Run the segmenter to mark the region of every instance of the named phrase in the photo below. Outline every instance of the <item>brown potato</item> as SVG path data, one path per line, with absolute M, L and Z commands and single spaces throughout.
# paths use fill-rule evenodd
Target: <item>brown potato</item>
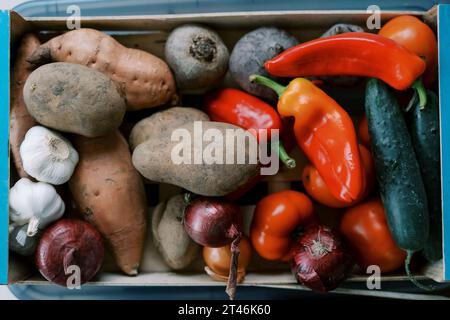
M 73 139 L 73 143 L 79 154 L 80 159 L 73 175 L 69 181 L 69 185 L 76 205 L 85 218 L 97 228 L 110 245 L 117 263 L 123 272 L 129 275 L 137 275 L 145 244 L 147 207 L 145 193 L 142 180 L 132 164 L 128 144 L 117 130 L 108 136 L 92 139 L 78 136 Z
M 67 63 L 51 63 L 36 69 L 28 78 L 24 87 L 24 100 L 29 113 L 36 121 L 45 126 L 62 131 L 74 133 L 88 137 L 99 137 L 110 133 L 119 127 L 123 119 L 126 109 L 125 103 L 116 84 L 103 74 L 92 69 L 79 65 Z
M 156 247 L 169 267 L 176 270 L 180 270 L 190 265 L 197 256 L 199 252 L 200 246 L 193 241 L 185 231 L 182 221 L 186 205 L 182 193 L 169 199 L 168 201 L 159 203 L 154 210 L 152 216 L 152 231 L 153 241 Z
M 186 124 L 178 128 L 191 137 L 190 139 L 193 144 L 192 148 L 186 149 L 186 153 L 181 150 L 186 141 L 172 141 L 172 135 L 168 134 L 154 139 L 150 139 L 135 148 L 132 159 L 134 166 L 145 178 L 157 182 L 173 184 L 186 189 L 194 193 L 206 196 L 224 196 L 237 189 L 259 173 L 259 166 L 256 161 L 248 162 L 250 151 L 249 145 L 257 145 L 255 136 L 236 126 L 227 123 L 205 121 Z M 242 141 L 246 137 L 247 143 L 235 143 L 231 145 L 227 144 L 225 138 L 218 143 L 217 154 L 222 153 L 222 164 L 214 160 L 216 153 L 209 148 L 211 142 L 203 142 L 201 146 L 196 145 L 202 141 L 193 142 L 199 136 L 193 133 L 200 122 L 203 132 L 213 129 L 224 137 L 227 129 L 232 129 Z M 245 156 L 245 162 L 241 164 L 236 164 L 236 156 L 240 154 Z M 232 157 L 233 152 L 235 160 L 228 164 L 225 160 Z M 200 157 L 200 163 L 193 163 L 197 153 Z M 186 156 L 186 161 L 181 160 L 179 155 Z M 174 154 L 179 159 L 174 159 Z
M 40 42 L 37 36 L 33 34 L 26 34 L 23 37 L 16 53 L 15 61 L 11 75 L 11 86 L 10 90 L 11 98 L 9 136 L 11 155 L 17 172 L 20 177 L 30 177 L 24 170 L 19 150 L 22 142 L 27 131 L 32 127 L 36 125 L 36 121 L 31 117 L 26 108 L 23 96 L 23 88 L 26 80 L 33 70 L 26 60 L 40 44 Z
M 133 150 L 140 144 L 146 141 L 150 138 L 155 138 L 162 135 L 168 134 L 170 135 L 172 130 L 177 128 L 185 124 L 197 121 L 208 121 L 209 119 L 207 114 L 195 108 L 179 107 L 174 107 L 169 109 L 156 113 L 138 122 L 132 129 L 129 139 L 131 150 Z
M 136 110 L 163 105 L 176 99 L 175 93 L 176 89 L 174 78 L 169 68 L 165 62 L 152 54 L 141 50 L 126 48 L 110 36 L 97 30 L 83 28 L 68 32 L 52 39 L 38 48 L 28 60 L 31 64 L 38 65 L 52 61 L 59 62 L 67 62 L 79 64 L 95 69 L 107 75 L 114 81 L 122 86 L 124 91 L 128 110 Z

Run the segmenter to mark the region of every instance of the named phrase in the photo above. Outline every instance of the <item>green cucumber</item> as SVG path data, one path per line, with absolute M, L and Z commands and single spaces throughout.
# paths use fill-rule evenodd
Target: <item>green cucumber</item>
M 410 260 L 414 252 L 423 249 L 428 238 L 429 230 L 429 220 L 426 194 L 419 166 L 405 120 L 395 97 L 386 84 L 376 79 L 370 79 L 367 84 L 366 91 L 365 109 L 367 117 L 376 174 L 379 185 L 380 193 L 386 215 L 389 228 L 394 239 L 398 246 L 407 252 L 407 257 L 405 263 L 405 270 L 410 279 L 420 288 L 429 289 L 416 282 L 409 269 Z
M 442 224 L 441 201 L 441 183 L 440 160 L 440 147 L 439 116 L 438 101 L 434 92 L 427 90 L 427 103 L 425 107 L 421 107 L 417 95 L 414 95 L 411 105 L 411 109 L 407 112 L 407 117 L 410 134 L 421 171 L 422 179 L 424 184 L 428 202 L 430 225 L 430 230 L 429 237 L 423 250 L 424 255 L 427 260 L 431 262 L 439 260 L 442 256 Z

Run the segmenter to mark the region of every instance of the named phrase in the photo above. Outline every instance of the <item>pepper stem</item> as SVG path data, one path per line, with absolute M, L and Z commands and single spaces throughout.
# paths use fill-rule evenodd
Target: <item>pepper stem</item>
M 422 78 L 419 78 L 413 83 L 411 87 L 416 91 L 419 97 L 419 102 L 421 110 L 422 109 L 426 106 L 427 102 L 427 97 L 426 90 L 421 79 Z
M 414 93 L 406 108 L 405 107 L 405 112 L 409 112 L 412 108 L 417 102 L 418 96 L 417 92 L 414 92 Z
M 192 193 L 188 192 L 184 193 L 183 199 L 186 206 L 189 205 L 192 199 Z
M 263 85 L 272 89 L 276 92 L 279 97 L 283 94 L 286 89 L 286 87 L 281 85 L 278 83 L 269 78 L 259 75 L 254 74 L 249 77 L 250 82 L 254 82 Z
M 419 288 L 426 291 L 432 291 L 436 288 L 433 286 L 427 286 L 422 284 L 416 280 L 414 276 L 411 272 L 410 267 L 411 260 L 414 253 L 414 251 L 408 250 L 407 251 L 407 256 L 405 260 L 405 270 L 408 277 L 411 282 Z
M 278 151 L 280 160 L 284 163 L 287 168 L 292 169 L 296 167 L 296 163 L 295 159 L 291 158 L 285 149 L 285 148 L 282 142 L 279 142 L 278 147 Z

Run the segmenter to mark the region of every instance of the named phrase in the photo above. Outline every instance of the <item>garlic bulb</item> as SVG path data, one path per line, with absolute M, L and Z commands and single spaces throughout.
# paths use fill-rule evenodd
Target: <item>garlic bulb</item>
M 43 229 L 52 222 L 58 219 L 63 215 L 65 208 L 64 203 L 52 185 L 42 182 L 33 182 L 27 178 L 21 178 L 10 190 L 9 196 L 10 218 L 11 221 L 20 226 L 28 223 L 27 234 L 29 237 L 35 236 L 39 229 Z
M 70 142 L 58 133 L 41 126 L 35 126 L 28 130 L 20 147 L 20 154 L 23 164 L 24 170 L 32 177 L 39 181 L 59 185 L 68 181 L 72 175 L 79 159 L 78 154 Z

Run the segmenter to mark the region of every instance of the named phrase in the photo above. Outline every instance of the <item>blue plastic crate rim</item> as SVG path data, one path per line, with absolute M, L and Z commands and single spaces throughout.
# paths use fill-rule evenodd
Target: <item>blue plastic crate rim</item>
M 0 11 L 0 56 L 4 59 L 4 63 L 0 64 L 0 95 L 2 98 L 0 101 L 1 118 L 0 125 L 0 140 L 4 142 L 0 144 L 0 261 L 0 284 L 7 284 L 8 280 L 8 202 L 9 180 L 9 160 L 8 141 L 9 119 L 9 103 L 10 105 L 9 93 L 10 27 L 10 15 L 8 11 Z M 450 85 L 450 35 L 447 30 L 450 30 L 450 5 L 439 5 L 439 72 L 441 132 L 450 132 L 450 109 L 442 106 L 450 106 Z M 443 225 L 448 227 L 443 230 L 445 279 L 450 280 L 450 268 L 445 268 L 450 262 L 450 161 L 445 161 L 450 153 L 450 134 L 441 134 L 442 181 L 443 221 Z

